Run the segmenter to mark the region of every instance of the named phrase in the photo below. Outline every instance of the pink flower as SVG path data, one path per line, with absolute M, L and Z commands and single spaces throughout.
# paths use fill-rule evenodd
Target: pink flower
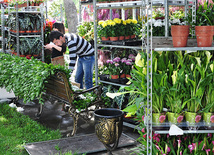
M 196 143 L 192 143 L 193 149 L 197 150 L 196 149 Z
M 147 134 L 146 134 L 142 136 L 144 137 L 142 138 L 145 138 L 146 140 Z
M 212 138 L 212 133 L 208 133 L 208 137 Z
M 116 63 L 120 62 L 120 58 L 119 57 L 115 57 L 113 60 L 113 62 L 118 62 Z
M 167 152 L 168 154 L 171 150 L 170 147 L 167 147 Z
M 195 118 L 195 122 L 198 123 L 201 119 L 201 115 L 197 115 Z
M 190 144 L 188 147 L 190 151 L 191 154 L 193 150 L 194 149 L 192 145 Z
M 114 64 L 113 63 L 113 61 L 111 60 L 107 60 L 106 63 Z
M 118 67 L 119 65 L 119 63 L 115 63 L 115 66 Z
M 142 128 L 141 132 L 142 131 L 144 134 L 145 132 L 145 128 Z
M 212 141 L 213 146 L 214 145 L 214 141 Z
M 143 114 L 142 119 L 144 122 L 144 117 L 145 117 Z
M 181 114 L 179 117 L 178 115 L 177 122 L 180 123 L 181 123 L 183 119 L 183 116 Z
M 155 144 L 156 148 L 160 151 L 161 151 L 160 146 L 159 148 L 158 144 Z
M 178 148 L 180 148 L 181 140 L 180 139 L 176 141 L 178 141 Z
M 122 63 L 126 63 L 127 59 L 128 58 L 122 58 L 121 61 Z
M 207 155 L 209 155 L 209 151 L 212 151 L 209 149 L 207 149 L 205 150 Z
M 211 123 L 214 123 L 214 115 L 212 115 L 210 119 Z
M 127 63 L 126 61 L 126 65 L 132 65 L 132 63 L 128 61 Z
M 182 155 L 182 151 L 180 151 L 180 155 Z
M 166 117 L 165 115 L 161 115 L 159 118 L 160 123 L 163 123 L 165 121 Z

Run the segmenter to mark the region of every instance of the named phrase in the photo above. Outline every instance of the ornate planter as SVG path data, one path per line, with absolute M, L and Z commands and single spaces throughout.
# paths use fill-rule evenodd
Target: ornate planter
M 122 131 L 123 123 L 124 112 L 118 109 L 108 108 L 104 109 L 101 109 L 95 110 L 94 114 L 95 116 L 95 132 L 99 140 L 103 143 L 107 150 L 111 153 L 112 150 L 116 149 L 116 148 L 118 145 L 119 139 L 121 135 Z M 110 145 L 113 144 L 113 146 Z

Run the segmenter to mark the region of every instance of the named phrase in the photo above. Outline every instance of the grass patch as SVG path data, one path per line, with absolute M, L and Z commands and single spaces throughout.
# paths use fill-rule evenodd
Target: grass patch
M 43 141 L 58 139 L 62 137 L 62 136 L 59 130 L 52 130 L 48 128 L 29 118 L 29 116 L 24 115 L 17 112 L 15 108 L 11 108 L 8 104 L 0 104 L 0 153 L 6 155 L 29 155 L 26 151 L 23 146 L 27 143 Z

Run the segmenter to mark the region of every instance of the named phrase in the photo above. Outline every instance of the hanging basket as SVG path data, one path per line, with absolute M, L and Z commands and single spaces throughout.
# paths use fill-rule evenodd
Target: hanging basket
M 185 47 L 187 46 L 187 42 L 189 33 L 189 26 L 187 25 L 172 25 L 171 28 L 171 33 L 173 42 L 173 46 L 176 47 Z
M 200 47 L 210 47 L 212 46 L 213 38 L 213 26 L 195 26 L 195 30 L 197 39 L 197 46 Z

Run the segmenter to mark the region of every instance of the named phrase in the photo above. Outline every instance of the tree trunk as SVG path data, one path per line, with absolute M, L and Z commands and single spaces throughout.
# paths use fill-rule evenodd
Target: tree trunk
M 65 14 L 67 19 L 68 29 L 69 33 L 76 33 L 77 31 L 78 20 L 77 13 L 77 9 L 73 1 L 74 0 L 63 0 L 64 2 Z

